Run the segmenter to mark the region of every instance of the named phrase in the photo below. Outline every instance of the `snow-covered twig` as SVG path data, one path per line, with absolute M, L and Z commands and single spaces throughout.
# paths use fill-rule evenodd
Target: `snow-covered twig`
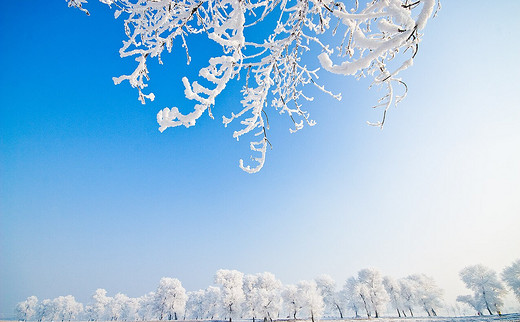
M 280 114 L 287 114 L 295 126 L 289 132 L 296 132 L 306 124 L 312 126 L 316 124 L 300 101 L 310 101 L 314 98 L 304 95 L 303 88 L 310 84 L 339 100 L 342 94 L 334 94 L 318 81 L 318 68 L 309 69 L 303 62 L 305 56 L 319 50 L 318 60 L 324 70 L 337 74 L 373 78 L 372 84 L 386 88 L 386 93 L 375 107 L 384 107 L 382 121 L 371 124 L 383 127 L 389 107 L 404 99 L 408 86 L 398 77 L 401 72 L 412 66 L 425 25 L 441 6 L 436 0 L 373 0 L 361 9 L 358 1 L 306 0 L 99 0 L 103 3 L 115 7 L 115 17 L 123 16 L 127 39 L 120 50 L 120 57 L 134 56 L 138 64 L 132 73 L 113 78 L 116 85 L 128 79 L 131 86 L 137 88 L 142 103 L 155 97 L 153 93 L 143 93 L 149 79 L 147 60 L 156 57 L 161 64 L 161 54 L 165 49 L 170 53 L 175 38 L 180 38 L 189 64 L 191 59 L 186 39 L 191 34 L 204 34 L 222 48 L 222 55 L 209 59 L 209 65 L 199 70 L 199 77 L 212 84 L 211 88 L 183 77 L 186 98 L 195 101 L 193 111 L 183 115 L 177 107 L 163 109 L 156 115 L 160 131 L 177 126 L 192 127 L 207 109 L 211 118 L 216 99 L 230 81 L 245 73 L 246 84 L 242 90 L 242 109 L 228 117 L 222 116 L 225 127 L 235 119 L 240 119 L 241 129 L 234 131 L 233 137 L 237 139 L 249 133 L 261 140 L 252 139 L 250 150 L 260 155 L 251 159 L 257 164 L 252 167 L 240 160 L 240 167 L 246 172 L 257 172 L 264 166 L 267 146 L 270 142 L 267 138 L 268 123 L 266 109 L 273 108 Z M 278 15 L 275 29 L 261 42 L 250 41 L 248 31 L 263 22 L 272 14 Z M 88 14 L 84 6 L 87 0 L 66 0 L 69 6 L 76 7 Z M 403 85 L 405 92 L 400 97 L 394 94 L 394 84 Z M 345 32 L 336 33 L 343 27 Z M 332 22 L 334 27 L 328 35 Z M 331 58 L 335 53 L 339 58 Z

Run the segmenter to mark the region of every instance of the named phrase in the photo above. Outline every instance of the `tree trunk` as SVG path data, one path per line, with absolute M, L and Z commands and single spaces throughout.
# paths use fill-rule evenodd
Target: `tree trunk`
M 483 298 L 484 300 L 486 305 L 486 309 L 487 309 L 490 315 L 493 315 L 492 311 L 490 309 L 489 304 L 486 297 L 486 293 L 484 289 L 482 290 Z
M 373 299 L 371 297 L 371 302 L 374 308 L 375 312 L 375 318 L 379 318 L 379 316 L 378 312 L 376 308 L 376 304 L 375 306 Z
M 435 308 L 431 308 L 431 309 L 433 316 L 437 316 L 437 314 L 434 309 Z
M 409 310 L 412 318 L 414 316 L 411 308 L 409 308 Z
M 400 313 L 399 309 L 396 309 L 398 313 L 398 317 L 401 317 L 401 313 Z
M 312 322 L 315 322 L 313 312 L 311 309 L 311 318 Z
M 362 295 L 361 297 L 364 303 L 364 307 L 366 311 L 368 319 L 369 317 L 370 319 L 370 313 L 368 309 L 367 304 L 364 297 Z
M 341 320 L 342 318 L 343 320 L 343 316 L 342 311 L 339 305 L 337 303 L 336 306 L 339 312 Z

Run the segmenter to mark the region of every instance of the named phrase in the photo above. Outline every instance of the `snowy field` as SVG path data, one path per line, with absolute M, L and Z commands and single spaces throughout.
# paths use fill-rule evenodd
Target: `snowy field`
M 397 318 L 373 318 L 369 319 L 365 318 L 337 319 L 325 319 L 315 320 L 318 322 L 349 322 L 362 321 L 385 322 L 470 322 L 503 321 L 513 321 L 520 322 L 520 313 L 514 313 L 510 314 L 503 314 L 502 316 L 494 315 L 454 317 L 423 317 Z M 179 320 L 179 322 L 226 322 L 228 321 L 214 320 Z M 310 320 L 292 320 L 283 319 L 279 320 L 273 320 L 273 322 L 313 322 Z M 251 319 L 237 319 L 232 322 L 251 322 Z M 164 322 L 165 320 L 161 321 L 146 321 L 149 322 Z M 262 319 L 257 319 L 256 322 L 262 322 Z
M 446 317 L 426 317 L 394 318 L 374 318 L 370 319 L 364 318 L 338 319 L 325 319 L 317 320 L 315 321 L 328 322 L 349 322 L 362 321 L 385 322 L 465 322 L 508 321 L 513 321 L 520 322 L 520 313 L 514 313 L 510 314 L 504 314 L 501 316 L 496 315 L 490 316 L 489 315 L 483 316 Z M 228 321 L 212 320 L 178 320 L 184 322 L 226 322 Z M 291 321 L 302 322 L 313 322 L 310 320 L 273 320 L 280 322 L 287 322 Z M 240 319 L 232 321 L 236 322 L 251 322 L 251 319 Z M 17 320 L 0 320 L 0 322 L 11 322 Z M 156 320 L 152 321 L 145 321 L 148 322 L 163 322 L 167 320 L 159 321 Z M 263 320 L 258 320 L 256 321 L 260 322 Z
M 501 316 L 495 315 L 475 316 L 453 317 L 420 317 L 412 318 L 414 317 L 406 318 L 373 318 L 369 319 L 365 318 L 339 319 L 322 319 L 316 321 L 327 322 L 349 322 L 362 321 L 385 322 L 464 322 L 507 321 L 513 321 L 520 322 L 520 313 L 514 313 L 512 314 L 504 314 Z M 250 318 L 249 320 L 235 320 L 238 322 L 251 322 Z M 296 320 L 298 322 L 313 322 L 310 320 Z M 290 322 L 295 320 L 275 320 L 278 321 L 286 321 Z M 192 322 L 198 322 L 196 321 L 189 321 Z M 260 322 L 262 320 L 256 320 Z
M 520 313 L 514 313 L 512 314 L 505 314 L 501 316 L 496 315 L 490 316 L 489 315 L 483 316 L 475 316 L 453 317 L 428 317 L 406 318 L 385 318 L 369 319 L 365 318 L 355 319 L 333 320 L 336 321 L 365 321 L 392 322 L 457 322 L 463 322 L 496 321 L 516 321 L 520 322 Z M 332 321 L 330 320 L 320 320 L 323 321 Z
M 514 313 L 512 314 L 504 314 L 501 316 L 495 315 L 475 316 L 453 317 L 433 317 L 399 318 L 375 318 L 369 319 L 365 318 L 349 319 L 334 320 L 324 319 L 318 320 L 323 322 L 327 321 L 342 322 L 364 321 L 385 322 L 464 322 L 497 321 L 513 321 L 520 322 L 520 313 Z M 301 322 L 311 322 L 311 320 L 295 320 Z M 239 322 L 252 321 L 250 320 L 242 320 Z M 282 320 L 285 321 L 295 321 L 293 320 Z
M 520 321 L 520 313 L 516 313 L 512 314 L 505 314 L 501 316 L 496 315 L 490 316 L 489 315 L 483 316 L 475 316 L 453 317 L 435 317 L 427 318 L 429 317 L 407 318 L 387 318 L 371 319 L 371 320 L 383 322 L 445 322 L 449 322 L 454 321 L 454 322 L 493 321 Z M 349 319 L 348 321 L 354 321 L 367 320 L 369 319 Z

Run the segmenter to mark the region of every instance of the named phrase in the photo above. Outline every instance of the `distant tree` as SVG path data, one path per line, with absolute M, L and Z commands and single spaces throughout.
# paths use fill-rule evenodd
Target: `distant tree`
M 204 292 L 203 301 L 203 307 L 204 315 L 203 315 L 206 319 L 210 319 L 212 320 L 219 317 L 220 307 L 222 302 L 221 297 L 221 289 L 217 287 L 213 286 L 209 286 Z
M 123 320 L 128 321 L 138 321 L 139 300 L 138 298 L 134 298 L 128 297 L 124 303 L 123 307 L 123 311 L 121 316 Z
M 231 322 L 232 318 L 236 318 L 240 317 L 241 306 L 244 300 L 243 283 L 243 273 L 235 270 L 226 270 L 222 269 L 217 271 L 215 278 L 215 282 L 220 288 L 222 309 L 223 311 L 223 317 L 227 319 Z
M 343 287 L 341 293 L 342 298 L 343 298 L 347 308 L 355 313 L 355 318 L 360 317 L 359 312 L 365 307 L 360 294 L 360 284 L 355 277 L 348 278 Z M 365 310 L 368 316 L 370 312 Z
M 56 321 L 58 317 L 57 314 L 57 309 L 55 301 L 53 301 L 49 299 L 44 299 L 38 306 L 36 312 L 36 317 L 37 321 Z
M 186 292 L 179 279 L 164 277 L 160 279 L 159 285 L 154 294 L 154 309 L 160 320 L 166 319 L 167 320 L 178 320 L 179 315 L 184 313 L 187 297 Z
M 203 303 L 204 294 L 204 290 L 195 291 L 187 292 L 187 299 L 185 311 L 185 315 L 184 319 L 198 320 L 204 318 Z
M 107 306 L 107 315 L 111 321 L 116 321 L 121 320 L 123 313 L 123 309 L 125 305 L 125 302 L 129 299 L 126 295 L 121 293 L 117 293 L 109 302 Z
M 373 310 L 375 314 L 375 318 L 379 318 L 381 314 L 384 310 L 389 299 L 388 295 L 385 289 L 383 284 L 383 280 L 379 271 L 375 269 L 363 269 L 358 272 L 358 280 L 360 284 L 360 295 L 367 304 L 367 308 L 369 307 Z
M 142 321 L 147 321 L 152 320 L 154 312 L 154 302 L 155 294 L 154 292 L 150 292 L 138 298 L 138 307 L 137 314 L 138 318 Z
M 502 284 L 498 278 L 496 272 L 480 264 L 471 266 L 465 267 L 459 274 L 466 287 L 474 292 L 473 300 L 478 301 L 482 301 L 484 307 L 491 316 L 495 310 L 497 313 L 503 305 L 502 297 L 505 293 L 505 290 Z
M 297 319 L 297 315 L 302 307 L 300 303 L 300 299 L 298 295 L 298 288 L 294 285 L 284 285 L 282 292 L 283 305 L 288 313 L 287 319 L 291 317 L 295 320 Z
M 71 294 L 66 296 L 59 296 L 53 300 L 57 315 L 59 320 L 63 322 L 64 321 L 70 321 L 76 319 L 77 316 L 83 312 L 83 306 L 80 302 L 79 304 Z
M 387 293 L 388 293 L 391 305 L 397 312 L 399 317 L 406 316 L 403 307 L 401 295 L 401 291 L 400 284 L 393 278 L 389 276 L 385 276 L 383 279 L 383 284 Z
M 511 265 L 507 267 L 502 271 L 502 275 L 501 275 L 503 280 L 510 289 L 512 290 L 516 297 L 519 302 L 520 302 L 520 259 L 514 261 Z
M 212 320 L 218 317 L 218 311 L 220 303 L 220 289 L 214 286 L 210 286 L 205 290 L 200 290 L 187 293 L 188 299 L 186 305 L 186 315 L 185 315 L 187 319 L 197 320 L 202 319 Z
M 318 78 L 318 66 L 331 73 L 359 77 L 371 77 L 373 86 L 385 88 L 385 93 L 377 106 L 383 108 L 382 120 L 373 125 L 382 126 L 388 109 L 405 97 L 407 87 L 398 75 L 412 65 L 422 36 L 421 32 L 435 10 L 436 0 L 416 0 L 368 1 L 364 7 L 357 1 L 318 0 L 314 1 L 279 1 L 275 0 L 255 1 L 224 0 L 212 1 L 186 0 L 182 1 L 116 0 L 99 0 L 114 7 L 116 17 L 123 16 L 127 39 L 120 50 L 121 57 L 135 57 L 138 66 L 131 74 L 113 78 L 115 85 L 127 80 L 138 92 L 138 98 L 143 103 L 156 97 L 153 93 L 144 94 L 149 78 L 147 63 L 155 56 L 162 64 L 161 55 L 165 49 L 170 52 L 178 40 L 186 53 L 188 64 L 191 60 L 188 48 L 187 36 L 196 34 L 206 35 L 222 52 L 209 59 L 209 64 L 198 71 L 202 82 L 182 78 L 186 98 L 195 102 L 193 110 L 183 115 L 178 107 L 165 108 L 158 112 L 157 117 L 160 131 L 177 126 L 191 127 L 206 112 L 213 118 L 212 110 L 219 95 L 232 80 L 243 79 L 241 109 L 221 118 L 226 126 L 235 119 L 240 119 L 241 128 L 232 134 L 237 139 L 246 134 L 252 135 L 251 150 L 259 155 L 251 158 L 255 166 L 245 166 L 243 160 L 238 163 L 245 172 L 258 172 L 263 166 L 268 145 L 269 113 L 284 114 L 294 123 L 291 133 L 300 130 L 304 125 L 313 126 L 314 122 L 303 108 L 303 102 L 313 100 L 302 91 L 306 85 L 313 86 L 339 100 L 342 95 L 334 95 L 320 84 Z M 87 12 L 83 5 L 87 0 L 66 0 L 69 5 Z M 255 41 L 254 34 L 263 31 L 261 41 Z M 314 60 L 304 59 L 309 53 Z
M 111 302 L 112 298 L 106 296 L 107 292 L 105 289 L 97 289 L 92 296 L 92 303 L 86 307 L 85 311 L 86 311 L 88 320 L 97 321 L 102 320 L 106 318 L 107 309 L 110 302 Z
M 478 315 L 482 315 L 482 313 L 485 307 L 484 306 L 484 302 L 480 296 L 479 295 L 481 294 L 475 294 L 480 297 L 479 298 L 475 298 L 475 296 L 469 295 L 457 296 L 456 301 L 466 304 L 471 307 L 476 311 Z
M 267 272 L 257 274 L 252 292 L 252 296 L 254 305 L 253 308 L 259 318 L 263 318 L 264 322 L 271 321 L 278 316 L 281 309 L 281 291 L 282 283 L 276 278 L 274 274 Z
M 86 320 L 90 322 L 90 321 L 94 321 L 93 316 L 93 312 L 92 305 L 88 304 L 84 306 L 84 316 Z
M 126 295 L 121 293 L 117 293 L 110 301 L 107 306 L 107 310 L 109 318 L 113 321 L 124 320 L 136 320 L 138 316 L 139 303 L 138 299 L 131 298 Z
M 37 306 L 38 304 L 38 300 L 36 296 L 29 296 L 25 301 L 19 302 L 16 306 L 16 314 L 19 321 L 27 321 L 33 317 L 36 313 Z
M 306 317 L 310 317 L 312 322 L 315 322 L 315 319 L 319 319 L 322 315 L 324 310 L 324 304 L 322 295 L 318 289 L 315 281 L 300 281 L 297 285 L 297 291 L 298 301 L 300 305 L 302 313 L 306 315 Z
M 256 284 L 258 276 L 251 274 L 246 274 L 243 278 L 243 284 L 242 288 L 244 293 L 244 300 L 242 303 L 242 315 L 245 317 L 251 317 L 254 322 L 256 318 L 255 305 L 254 291 Z
M 341 298 L 339 294 L 336 290 L 336 283 L 332 277 L 328 275 L 324 274 L 316 278 L 315 281 L 320 292 L 323 298 L 325 304 L 325 308 L 326 312 L 337 311 L 341 319 L 343 319 L 343 314 L 342 307 Z
M 430 316 L 437 316 L 437 311 L 442 305 L 442 299 L 443 291 L 436 284 L 433 278 L 422 274 L 415 274 L 408 277 L 407 279 L 415 282 L 415 293 L 414 297 L 417 302 L 426 312 Z
M 417 291 L 416 290 L 417 286 L 416 282 L 411 280 L 407 278 L 403 278 L 398 280 L 403 307 L 409 312 L 411 317 L 414 317 L 413 311 L 416 304 L 418 300 L 416 298 Z

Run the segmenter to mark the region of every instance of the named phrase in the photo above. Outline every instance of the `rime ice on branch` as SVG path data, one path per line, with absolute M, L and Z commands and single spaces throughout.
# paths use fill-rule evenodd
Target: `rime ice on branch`
M 373 78 L 373 84 L 386 88 L 386 93 L 375 107 L 383 107 L 382 121 L 370 124 L 382 127 L 389 107 L 403 99 L 407 89 L 398 74 L 412 65 L 421 37 L 421 32 L 439 4 L 434 0 L 373 0 L 361 9 L 357 1 L 310 0 L 99 0 L 115 9 L 115 17 L 124 16 L 124 25 L 127 38 L 119 52 L 121 57 L 134 56 L 138 66 L 131 74 L 113 78 L 116 85 L 126 80 L 137 89 L 141 103 L 155 98 L 153 93 L 144 94 L 149 78 L 147 59 L 156 57 L 162 65 L 161 56 L 164 49 L 171 53 L 174 39 L 179 38 L 186 53 L 188 65 L 191 59 L 186 39 L 190 34 L 203 34 L 221 46 L 223 55 L 209 59 L 209 65 L 199 70 L 199 76 L 214 85 L 207 87 L 183 77 L 186 98 L 195 101 L 193 111 L 183 115 L 177 107 L 165 108 L 156 115 L 160 131 L 182 125 L 190 128 L 206 110 L 211 117 L 216 98 L 225 88 L 229 81 L 244 75 L 242 109 L 222 119 L 226 126 L 235 119 L 240 119 L 241 129 L 232 134 L 237 139 L 246 134 L 254 135 L 249 148 L 259 156 L 252 157 L 253 167 L 240 160 L 240 166 L 245 172 L 256 173 L 263 167 L 268 144 L 267 132 L 269 128 L 268 111 L 274 108 L 279 114 L 287 114 L 294 124 L 291 133 L 298 131 L 306 124 L 312 127 L 315 123 L 302 108 L 302 101 L 313 100 L 302 92 L 305 85 L 311 84 L 340 101 L 341 95 L 332 93 L 319 83 L 316 69 L 311 69 L 301 63 L 304 55 L 317 55 L 323 69 L 333 73 Z M 262 21 L 269 15 L 277 16 L 276 28 L 261 42 L 250 41 L 245 32 Z M 69 6 L 76 7 L 89 14 L 83 6 L 87 0 L 66 0 Z M 402 86 L 403 94 L 396 94 L 395 84 Z

